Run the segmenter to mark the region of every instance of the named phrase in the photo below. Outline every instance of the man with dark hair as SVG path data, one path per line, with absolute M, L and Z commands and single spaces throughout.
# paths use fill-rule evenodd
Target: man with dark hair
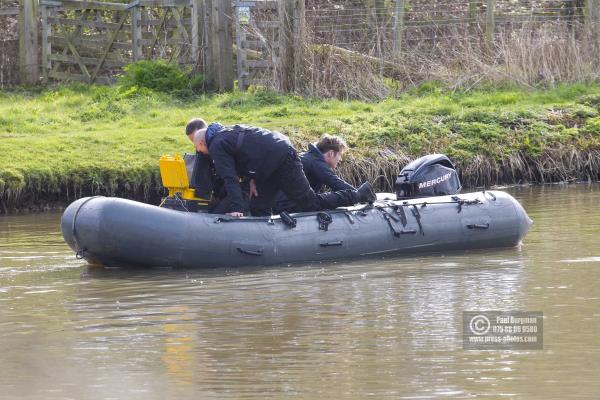
M 214 179 L 214 168 L 211 158 L 197 151 L 193 161 L 192 176 L 188 177 L 190 178 L 191 187 L 195 188 L 196 196 L 204 198 L 210 198 L 212 195 Z M 186 135 L 193 145 L 193 134 L 196 130 L 206 128 L 206 122 L 199 118 L 191 119 L 186 126 Z M 188 163 L 186 158 L 186 167 Z
M 194 118 L 190 120 L 186 126 L 186 134 L 192 143 L 193 143 L 193 135 L 195 131 L 206 128 L 207 126 L 206 122 L 203 119 L 199 118 Z
M 341 138 L 337 136 L 323 135 L 317 143 L 308 145 L 308 151 L 300 155 L 301 160 L 304 172 L 312 189 L 318 194 L 325 186 L 333 191 L 346 190 L 355 190 L 353 186 L 342 179 L 334 172 L 342 158 L 343 154 L 347 147 L 345 141 Z M 274 208 L 275 212 L 287 211 L 288 212 L 295 212 L 297 209 L 294 202 L 289 199 L 281 192 L 277 196 L 276 204 Z
M 250 208 L 252 215 L 270 215 L 277 191 L 282 190 L 295 204 L 299 211 L 315 211 L 353 205 L 360 202 L 372 202 L 377 198 L 369 183 L 365 183 L 357 190 L 348 189 L 342 191 L 320 194 L 316 194 L 311 187 L 303 171 L 301 162 L 296 151 L 286 136 L 260 128 L 240 125 L 226 127 L 214 122 L 206 128 L 195 130 L 194 135 L 194 144 L 199 152 L 210 155 L 214 162 L 217 174 L 223 179 L 231 207 L 227 214 L 234 216 L 243 216 L 244 203 L 239 177 L 250 179 Z
M 303 165 L 304 171 L 314 191 L 318 192 L 322 190 L 323 186 L 327 186 L 334 191 L 338 190 L 355 189 L 354 187 L 342 179 L 334 172 L 342 158 L 347 146 L 344 140 L 337 136 L 323 135 L 316 144 L 309 144 L 307 152 L 303 153 L 300 157 Z

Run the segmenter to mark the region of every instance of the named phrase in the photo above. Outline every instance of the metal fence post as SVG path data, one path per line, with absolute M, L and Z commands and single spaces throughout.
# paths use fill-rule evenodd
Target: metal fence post
M 585 28 L 589 34 L 594 47 L 597 49 L 600 47 L 600 31 L 599 27 L 600 23 L 600 0 L 585 0 L 584 13 L 584 20 Z
M 394 28 L 393 52 L 394 58 L 399 59 L 401 54 L 402 42 L 402 38 L 404 26 L 406 0 L 395 0 Z
M 470 2 L 469 0 L 468 11 L 468 23 L 472 34 L 475 33 L 475 28 L 477 27 L 478 23 L 478 18 L 479 8 L 481 5 L 480 1 L 471 0 Z
M 207 88 L 213 88 L 216 80 L 214 75 L 212 47 L 213 38 L 212 33 L 213 26 L 212 11 L 212 0 L 198 0 L 201 4 L 199 10 L 201 14 L 202 25 L 198 27 L 199 32 L 202 36 L 199 37 L 199 50 L 203 63 L 203 73 L 205 76 L 205 83 Z
M 303 74 L 303 68 L 305 61 L 304 57 L 306 53 L 305 50 L 306 30 L 305 7 L 305 0 L 296 0 L 295 3 L 293 18 L 294 22 L 294 50 L 293 54 L 294 60 L 294 76 L 293 74 L 294 82 L 294 90 L 300 90 Z
M 584 13 L 584 20 L 585 24 L 589 27 L 593 27 L 597 25 L 599 21 L 598 22 L 599 14 L 599 0 L 585 0 Z
M 493 44 L 493 39 L 495 27 L 495 6 L 496 0 L 487 0 L 486 18 L 485 33 L 485 37 L 488 44 Z

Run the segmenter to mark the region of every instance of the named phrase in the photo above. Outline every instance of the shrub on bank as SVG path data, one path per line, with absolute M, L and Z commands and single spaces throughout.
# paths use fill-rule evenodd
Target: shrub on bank
M 144 88 L 163 93 L 185 98 L 190 97 L 201 92 L 204 79 L 203 75 L 198 74 L 194 75 L 189 71 L 185 71 L 176 64 L 167 62 L 163 60 L 141 60 L 128 65 L 124 67 L 124 74 L 120 77 L 118 82 L 121 87 L 127 91 L 132 92 L 134 88 Z

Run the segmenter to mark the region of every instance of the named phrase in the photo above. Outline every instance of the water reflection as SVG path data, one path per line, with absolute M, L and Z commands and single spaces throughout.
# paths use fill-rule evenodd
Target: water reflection
M 0 339 L 0 346 L 7 368 L 0 381 L 8 398 L 122 398 L 133 399 L 174 398 L 279 398 L 290 394 L 305 398 L 471 398 L 476 397 L 557 398 L 594 398 L 600 390 L 597 373 L 600 368 L 600 344 L 595 337 L 600 325 L 600 312 L 596 311 L 600 258 L 597 233 L 600 229 L 598 186 L 511 188 L 536 223 L 520 248 L 439 255 L 262 268 L 198 270 L 142 269 L 107 269 L 83 265 L 56 240 L 58 216 L 48 217 L 48 223 L 17 217 L 11 222 L 0 219 L 0 236 L 6 240 L 0 252 Z M 543 310 L 545 316 L 544 351 L 463 351 L 461 339 L 462 311 L 489 309 Z M 26 245 L 26 232 L 37 226 L 32 245 Z
M 159 270 L 137 272 L 88 268 L 82 277 L 87 283 L 81 286 L 71 310 L 74 322 L 79 328 L 119 347 L 118 354 L 127 355 L 131 343 L 122 341 L 123 336 L 135 342 L 137 355 L 144 348 L 156 349 L 160 338 L 161 357 L 172 387 L 196 389 L 200 381 L 225 398 L 224 387 L 237 394 L 249 390 L 248 395 L 265 391 L 305 392 L 308 386 L 315 395 L 334 396 L 355 394 L 357 380 L 367 385 L 368 392 L 384 394 L 393 386 L 398 391 L 417 382 L 429 382 L 452 370 L 457 361 L 456 356 L 465 357 L 460 343 L 462 310 L 488 308 L 515 308 L 523 267 L 518 249 L 489 253 L 482 252 L 441 257 L 425 257 L 409 260 L 381 260 L 367 264 L 360 262 L 246 270 L 212 270 L 207 272 Z M 455 395 L 464 389 L 447 379 L 443 391 Z M 483 303 L 480 290 L 490 291 Z

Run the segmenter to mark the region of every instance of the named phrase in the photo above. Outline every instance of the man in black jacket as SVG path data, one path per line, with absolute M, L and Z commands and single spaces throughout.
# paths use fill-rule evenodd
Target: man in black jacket
M 206 128 L 198 129 L 194 132 L 194 144 L 198 152 L 210 155 L 214 162 L 217 174 L 223 179 L 229 203 L 231 207 L 226 214 L 234 216 L 243 216 L 244 204 L 239 178 L 249 179 L 250 188 L 250 209 L 252 215 L 270 215 L 276 194 L 281 189 L 290 200 L 295 201 L 298 211 L 315 211 L 353 205 L 360 202 L 373 202 L 376 197 L 370 184 L 365 183 L 357 190 L 346 190 L 321 194 L 316 194 L 311 187 L 303 171 L 302 164 L 295 149 L 285 135 L 260 128 L 241 125 L 226 127 L 214 122 Z
M 335 172 L 336 167 L 342 159 L 343 154 L 347 147 L 346 143 L 340 137 L 328 135 L 323 135 L 317 143 L 308 145 L 308 151 L 300 155 L 301 160 L 304 172 L 312 189 L 318 194 L 325 186 L 333 191 L 346 190 L 355 190 L 353 186 L 339 177 Z M 278 212 L 285 211 L 292 212 L 297 211 L 295 203 L 287 198 L 282 192 L 279 192 L 274 209 Z
M 196 151 L 191 179 L 192 185 L 195 189 L 195 193 L 196 197 L 209 198 L 208 212 L 218 214 L 223 214 L 228 211 L 231 207 L 227 198 L 226 192 L 223 181 L 216 173 L 213 161 L 209 155 Z M 188 122 L 186 129 L 186 135 L 193 144 L 194 140 L 194 135 L 197 130 L 208 128 L 206 123 L 203 119 L 195 118 Z M 244 183 L 242 193 L 246 204 L 248 197 L 248 185 Z M 248 203 L 243 211 L 248 212 Z

